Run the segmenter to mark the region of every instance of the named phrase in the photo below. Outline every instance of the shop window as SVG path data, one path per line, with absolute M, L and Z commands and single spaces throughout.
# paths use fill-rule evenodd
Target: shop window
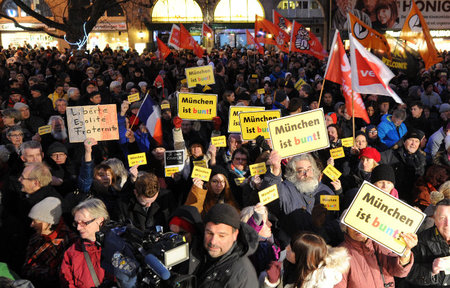
M 258 0 L 221 0 L 217 5 L 215 9 L 214 16 L 214 22 L 255 22 L 255 14 L 265 18 L 264 10 L 261 4 Z
M 22 0 L 25 4 L 38 13 L 46 17 L 49 17 L 54 16 L 53 15 L 49 7 L 45 1 L 41 0 Z M 29 16 L 12 1 L 14 0 L 4 0 L 2 6 L 2 11 L 11 17 L 24 17 Z
M 116 3 L 112 6 L 112 7 L 107 10 L 106 13 L 108 17 L 113 17 L 124 16 L 124 13 L 120 5 Z
M 203 15 L 198 3 L 193 0 L 159 0 L 155 5 L 152 12 L 152 21 L 155 22 L 203 22 Z

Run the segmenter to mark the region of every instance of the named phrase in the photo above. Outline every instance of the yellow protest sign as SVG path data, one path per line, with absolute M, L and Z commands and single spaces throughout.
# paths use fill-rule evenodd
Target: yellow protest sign
M 166 167 L 165 170 L 165 177 L 170 177 L 174 174 L 178 172 L 179 172 L 179 167 L 175 167 L 177 166 L 173 167 Z
M 244 177 L 240 177 L 238 178 L 234 178 L 235 183 L 238 187 L 239 186 L 244 182 L 246 178 Z
M 116 104 L 110 104 L 108 105 L 91 105 L 67 107 L 66 112 L 69 135 L 69 139 L 71 143 L 83 142 L 87 138 L 93 138 L 98 141 L 113 140 L 119 140 L 119 131 L 117 117 Z
M 343 147 L 337 147 L 339 148 L 331 149 L 329 150 L 330 154 L 330 157 L 334 159 L 344 158 L 345 156 L 345 151 L 344 153 Z
M 226 138 L 224 135 L 222 136 L 211 137 L 211 144 L 215 146 L 216 147 L 226 147 Z
M 128 155 L 128 159 L 129 167 L 131 167 L 135 165 L 143 165 L 147 164 L 146 154 L 147 153 L 144 152 L 140 153 L 132 154 Z
M 266 107 L 250 106 L 230 106 L 229 115 L 228 132 L 231 133 L 241 133 L 239 114 L 241 112 L 260 111 L 264 111 Z
M 207 168 L 207 166 L 205 160 L 199 160 L 197 161 L 193 161 L 193 165 L 196 166 Z
M 52 129 L 52 126 L 50 125 L 44 125 L 46 126 L 42 126 L 38 128 L 38 133 L 39 135 L 43 135 L 46 134 L 51 133 Z
M 343 146 L 346 147 L 353 147 L 354 143 L 353 142 L 353 137 L 349 137 L 347 138 L 342 138 L 341 141 Z
M 274 150 L 278 151 L 281 157 L 284 158 L 304 153 L 310 152 L 329 147 L 329 142 L 328 135 L 324 119 L 323 109 L 317 109 L 269 121 L 268 124 L 270 136 Z
M 327 165 L 327 167 L 323 170 L 323 174 L 324 174 L 328 177 L 333 181 L 335 181 L 343 174 L 333 166 L 331 165 Z
M 182 93 L 181 93 L 178 93 L 178 116 L 183 119 L 200 120 L 212 120 L 217 114 L 217 95 L 209 94 Z
M 300 91 L 302 86 L 306 84 L 307 84 L 304 79 L 300 78 L 295 84 L 294 86 L 296 90 Z
M 165 104 L 161 104 L 161 110 L 166 109 L 170 109 L 170 104 L 168 103 L 163 103 Z
M 405 243 L 400 235 L 403 233 L 416 233 L 426 216 L 425 214 L 417 210 L 400 200 L 384 192 L 368 182 L 366 180 L 362 185 L 341 221 L 350 228 L 359 232 L 365 235 L 389 249 L 398 255 L 402 255 L 406 247 Z
M 265 94 L 266 93 L 264 88 L 259 88 L 261 89 L 257 89 L 257 93 L 260 94 Z
M 245 112 L 239 112 L 239 118 L 241 127 L 242 139 L 245 140 L 254 140 L 257 136 L 262 135 L 266 139 L 270 138 L 269 131 L 267 123 L 270 120 L 281 118 L 281 114 L 280 110 L 265 110 L 267 111 Z
M 187 68 L 185 69 L 187 80 L 188 88 L 194 87 L 198 84 L 202 86 L 213 84 L 215 84 L 215 80 L 214 76 L 213 67 L 210 65 L 204 65 L 206 66 Z
M 211 172 L 211 169 L 198 166 L 194 166 L 194 168 L 191 177 L 194 178 L 198 178 L 206 182 L 209 181 L 210 176 Z
M 266 174 L 267 170 L 265 162 L 260 162 L 255 164 L 249 165 L 249 169 L 251 174 L 251 176 L 260 175 Z
M 140 100 L 140 96 L 139 93 L 135 93 L 133 94 L 132 94 L 128 96 L 128 100 L 130 103 L 135 102 Z
M 265 205 L 279 198 L 279 196 L 277 186 L 276 184 L 275 184 L 271 186 L 258 192 L 259 199 L 260 201 L 259 202 L 263 205 Z
M 320 204 L 323 204 L 327 210 L 334 211 L 338 211 L 340 210 L 339 205 L 339 196 L 337 195 L 320 195 Z

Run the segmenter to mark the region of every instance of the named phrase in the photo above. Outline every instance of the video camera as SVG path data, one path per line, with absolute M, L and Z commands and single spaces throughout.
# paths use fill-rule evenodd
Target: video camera
M 172 267 L 189 259 L 189 246 L 182 235 L 170 232 L 163 233 L 162 227 L 157 226 L 156 231 L 142 231 L 131 225 L 122 225 L 119 223 L 111 222 L 102 227 L 100 231 L 96 233 L 96 243 L 102 247 L 102 259 L 101 266 L 107 272 L 113 274 L 120 283 L 120 287 L 164 287 L 184 287 L 183 282 L 188 283 L 193 276 L 188 275 L 181 275 L 171 271 Z

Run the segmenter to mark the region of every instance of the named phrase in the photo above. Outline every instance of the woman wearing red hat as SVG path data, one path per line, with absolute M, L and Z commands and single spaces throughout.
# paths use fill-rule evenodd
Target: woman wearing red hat
M 360 150 L 358 158 L 359 160 L 358 164 L 350 175 L 342 178 L 342 184 L 344 191 L 354 188 L 358 188 L 365 180 L 370 182 L 372 170 L 377 166 L 380 161 L 381 157 L 379 151 L 371 147 L 367 147 Z

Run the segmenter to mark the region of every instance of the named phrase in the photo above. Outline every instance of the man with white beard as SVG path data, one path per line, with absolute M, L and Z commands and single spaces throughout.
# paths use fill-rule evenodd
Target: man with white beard
M 309 154 L 303 154 L 291 158 L 286 167 L 285 176 L 286 180 L 282 180 L 281 158 L 277 151 L 273 150 L 269 156 L 270 170 L 264 175 L 263 188 L 276 184 L 278 189 L 279 199 L 279 211 L 272 211 L 276 213 L 280 212 L 286 216 L 296 210 L 301 209 L 311 214 L 315 204 L 320 203 L 320 195 L 332 195 L 334 194 L 330 188 L 320 182 L 321 176 L 321 172 L 316 164 L 316 160 Z
M 54 115 L 49 118 L 48 125 L 51 125 L 52 128 L 51 133 L 55 140 L 62 142 L 66 141 L 68 137 L 67 130 L 65 126 L 63 118 L 60 116 Z

